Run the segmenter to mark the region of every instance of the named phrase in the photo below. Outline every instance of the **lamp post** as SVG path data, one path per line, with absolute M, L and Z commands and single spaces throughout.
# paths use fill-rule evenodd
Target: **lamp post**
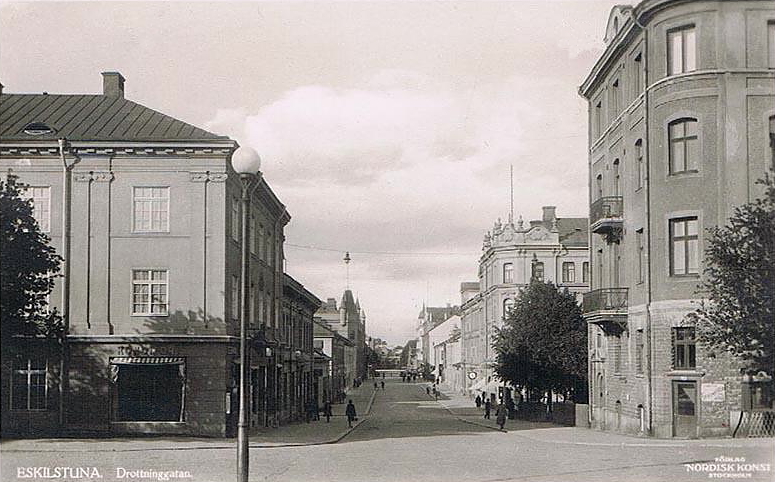
M 249 237 L 248 214 L 250 203 L 251 185 L 260 180 L 260 167 L 261 161 L 259 155 L 249 147 L 240 147 L 232 156 L 231 160 L 234 171 L 239 174 L 241 185 L 241 246 L 240 341 L 239 413 L 238 426 L 238 482 L 247 482 L 249 473 L 248 397 L 249 361 L 247 342 L 247 326 L 249 313 L 248 304 L 248 249 Z

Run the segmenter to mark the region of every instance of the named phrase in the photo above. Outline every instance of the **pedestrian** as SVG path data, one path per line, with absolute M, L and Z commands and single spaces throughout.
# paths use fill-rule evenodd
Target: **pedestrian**
M 430 387 L 426 386 L 426 394 L 429 395 L 430 395 Z
M 484 417 L 485 419 L 489 419 L 491 418 L 490 414 L 492 405 L 489 399 L 486 399 L 484 405 L 484 411 L 485 409 Z
M 328 423 L 330 422 L 330 418 L 332 415 L 332 406 L 330 401 L 326 400 L 323 407 L 324 415 L 326 418 L 326 422 Z
M 345 413 L 347 417 L 348 421 L 348 425 L 351 429 L 352 425 L 352 422 L 358 419 L 357 418 L 355 407 L 351 399 L 350 399 L 346 407 L 346 411 Z
M 375 380 L 374 385 L 374 390 L 376 391 L 378 388 L 378 384 Z
M 381 382 L 381 387 L 384 392 L 385 389 L 385 384 L 384 380 L 382 381 Z
M 508 410 L 505 405 L 501 402 L 496 409 L 496 421 L 499 426 L 502 431 L 506 421 L 507 412 Z
M 481 399 L 480 395 L 477 395 L 475 400 L 475 404 L 477 408 L 481 408 L 482 403 L 482 399 Z

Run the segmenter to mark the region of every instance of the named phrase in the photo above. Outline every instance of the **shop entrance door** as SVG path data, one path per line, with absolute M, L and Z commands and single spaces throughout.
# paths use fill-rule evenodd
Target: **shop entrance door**
M 673 435 L 678 438 L 696 438 L 697 434 L 697 382 L 693 381 L 673 381 Z

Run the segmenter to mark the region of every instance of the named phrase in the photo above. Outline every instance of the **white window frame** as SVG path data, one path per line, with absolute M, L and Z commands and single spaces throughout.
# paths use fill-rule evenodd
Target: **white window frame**
M 12 365 L 9 389 L 9 406 L 12 412 L 42 412 L 48 410 L 48 360 L 44 358 L 44 370 L 32 369 L 32 357 L 25 357 L 27 363 L 25 369 L 14 369 Z M 44 406 L 41 408 L 30 408 L 31 396 L 32 376 L 44 374 Z M 16 374 L 22 374 L 26 375 L 26 408 L 13 407 L 14 395 L 14 380 Z
M 130 284 L 131 288 L 130 299 L 130 308 L 131 316 L 155 317 L 164 316 L 169 316 L 170 298 L 170 279 L 169 270 L 165 268 L 132 268 L 130 275 Z M 146 305 L 149 310 L 148 312 L 136 312 L 134 306 L 141 303 L 135 303 L 135 286 L 144 285 L 148 286 L 148 299 Z M 163 312 L 153 313 L 153 304 L 159 304 L 153 302 L 153 285 L 162 285 L 166 287 L 165 293 L 166 301 L 164 304 L 165 308 Z M 159 280 L 153 280 L 153 272 L 161 272 L 165 274 L 165 278 L 163 281 Z M 135 274 L 141 272 L 148 272 L 148 279 L 144 280 L 137 280 Z
M 576 283 L 575 268 L 575 263 L 571 261 L 566 261 L 562 263 L 561 269 L 562 283 Z M 571 269 L 566 270 L 566 267 Z
M 514 283 L 514 270 L 513 263 L 503 263 L 503 284 Z
M 666 36 L 666 50 L 667 72 L 669 76 L 696 71 L 697 67 L 697 27 L 693 24 L 688 24 L 676 28 L 668 29 Z M 681 44 L 677 46 L 680 50 L 680 69 L 674 70 L 675 57 L 674 48 L 677 42 Z M 691 34 L 691 41 L 692 45 L 687 45 L 688 34 Z M 691 66 L 688 60 L 693 60 Z M 688 55 L 691 49 L 692 51 L 691 56 Z
M 32 215 L 37 222 L 41 232 L 46 233 L 50 233 L 51 203 L 51 190 L 50 186 L 43 186 L 39 185 L 35 186 L 30 185 L 23 192 L 24 198 L 32 201 Z M 35 196 L 36 192 L 46 192 L 48 196 Z M 45 199 L 45 203 L 38 201 Z
M 681 216 L 671 217 L 668 221 L 668 266 L 670 277 L 687 277 L 694 278 L 698 277 L 701 271 L 701 265 L 702 257 L 700 233 L 701 233 L 701 219 L 696 215 Z M 677 238 L 673 231 L 675 225 L 681 223 L 685 223 L 685 229 L 688 229 L 688 223 L 692 221 L 696 224 L 696 230 L 694 234 L 690 234 L 685 230 L 684 234 Z M 684 256 L 683 268 L 685 271 L 681 273 L 677 273 L 674 258 L 676 245 L 680 243 Z M 690 265 L 689 258 L 689 243 L 693 241 L 697 245 L 695 246 L 696 262 L 695 271 L 689 272 Z
M 170 190 L 169 186 L 132 186 L 132 233 L 166 233 L 170 232 Z M 138 202 L 152 203 L 148 212 L 150 216 L 148 229 L 143 229 L 138 226 Z M 163 201 L 166 205 L 166 214 L 159 220 L 164 224 L 156 229 L 153 224 L 154 223 L 153 214 L 154 213 L 153 204 L 154 202 Z M 166 195 L 162 197 L 146 196 L 137 196 L 138 189 L 157 189 L 162 190 Z

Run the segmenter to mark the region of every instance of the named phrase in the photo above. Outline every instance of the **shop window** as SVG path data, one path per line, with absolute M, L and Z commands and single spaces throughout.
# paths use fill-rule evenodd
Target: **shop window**
M 178 422 L 183 420 L 184 366 L 182 362 L 171 363 L 153 362 L 140 358 L 117 363 L 111 363 L 111 368 L 113 372 L 115 389 L 115 421 L 133 421 L 137 422 L 152 421 Z

